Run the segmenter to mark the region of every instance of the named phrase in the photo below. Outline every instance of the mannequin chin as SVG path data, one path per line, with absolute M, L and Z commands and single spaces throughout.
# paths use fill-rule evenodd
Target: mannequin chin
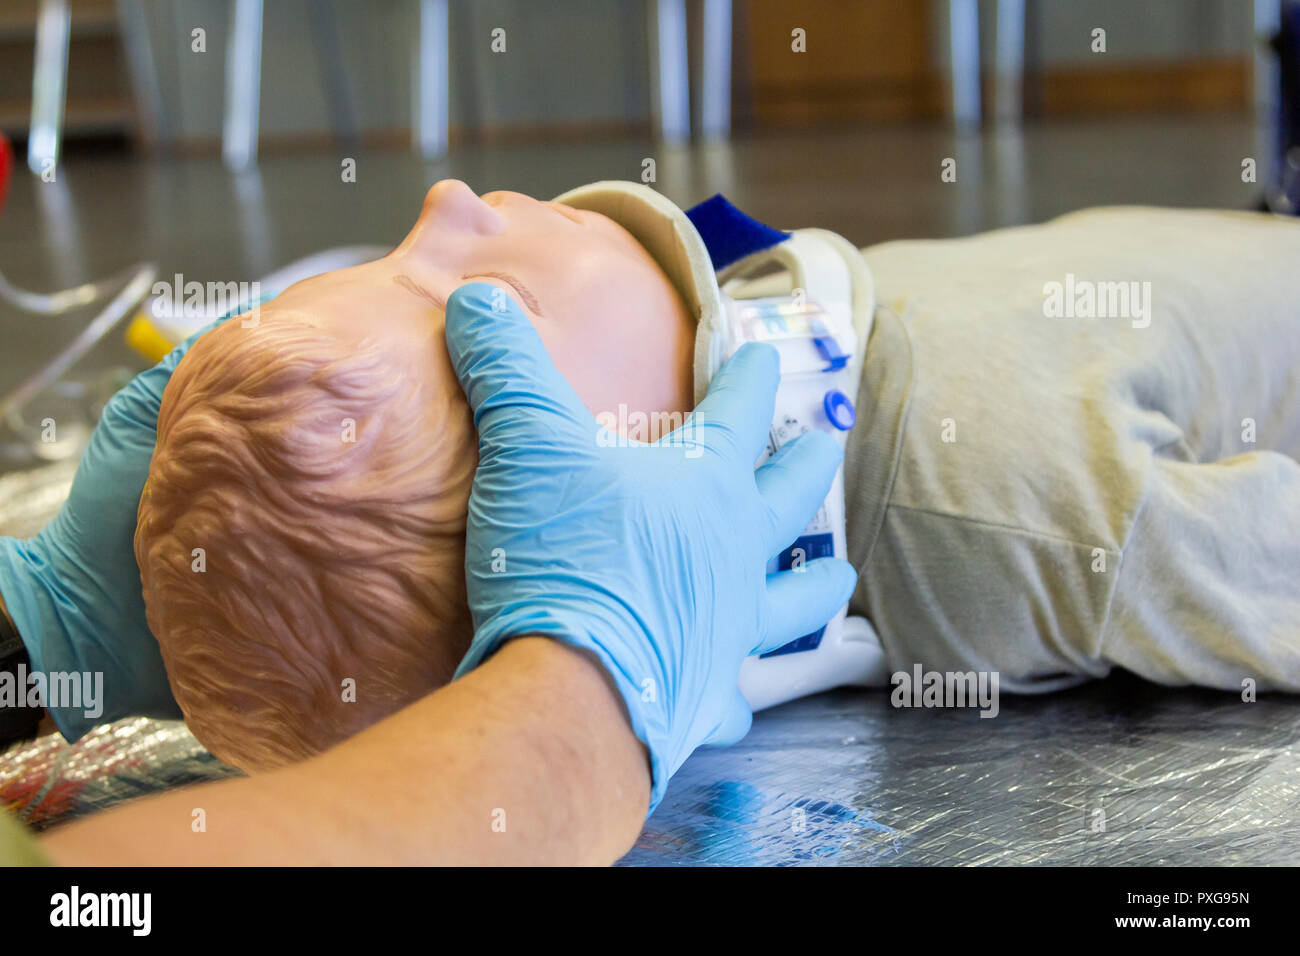
M 449 179 L 430 188 L 415 226 L 399 246 L 380 260 L 301 281 L 247 317 L 235 317 L 198 341 L 178 366 L 163 396 L 156 448 L 139 510 L 135 544 L 150 627 L 159 641 L 174 694 L 195 734 L 216 756 L 247 771 L 265 770 L 318 752 L 448 682 L 472 635 L 462 573 L 465 516 L 476 459 L 477 436 L 444 345 L 444 301 L 469 280 L 493 283 L 510 293 L 529 315 L 557 367 L 595 416 L 628 409 L 665 422 L 691 410 L 694 321 L 661 268 L 624 229 L 600 215 L 501 191 L 478 197 L 463 183 Z

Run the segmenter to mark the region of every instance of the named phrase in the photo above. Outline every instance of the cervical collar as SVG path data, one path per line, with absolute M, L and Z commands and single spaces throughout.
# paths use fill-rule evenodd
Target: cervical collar
M 695 397 L 700 402 L 712 377 L 736 349 L 748 341 L 769 341 L 781 355 L 781 384 L 765 458 L 786 441 L 813 427 L 825 429 L 844 445 L 854 417 L 853 405 L 874 310 L 874 284 L 865 260 L 853 245 L 834 233 L 817 229 L 777 231 L 743 215 L 719 195 L 685 213 L 656 191 L 637 183 L 604 181 L 559 195 L 555 202 L 604 215 L 626 229 L 660 265 L 697 321 L 694 361 Z M 824 629 L 804 636 L 771 653 L 745 661 L 739 686 L 754 710 L 843 684 L 885 685 L 885 663 L 878 639 L 867 620 L 840 611 Z M 800 570 L 808 559 L 846 555 L 842 465 L 822 509 L 794 543 L 770 562 L 769 571 Z

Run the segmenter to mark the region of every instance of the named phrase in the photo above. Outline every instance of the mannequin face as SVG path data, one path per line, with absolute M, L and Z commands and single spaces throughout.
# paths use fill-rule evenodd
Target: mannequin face
M 358 336 L 391 335 L 395 359 L 416 363 L 418 374 L 435 377 L 436 391 L 450 395 L 458 387 L 444 348 L 444 302 L 457 287 L 470 281 L 486 281 L 507 290 L 529 315 L 555 364 L 593 414 L 618 411 L 619 405 L 642 412 L 689 411 L 693 404 L 691 369 L 695 324 L 665 274 L 632 236 L 606 217 L 510 192 L 492 192 L 480 197 L 459 180 L 443 180 L 428 190 L 416 225 L 394 252 L 375 262 L 314 277 L 292 287 L 261 309 L 267 317 L 288 309 Z

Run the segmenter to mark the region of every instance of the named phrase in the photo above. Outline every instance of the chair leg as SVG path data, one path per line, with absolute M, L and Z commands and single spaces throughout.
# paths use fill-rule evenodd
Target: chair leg
M 980 61 L 978 9 L 976 0 L 948 0 L 952 111 L 954 124 L 961 131 L 968 132 L 978 128 L 981 120 Z
M 256 161 L 258 148 L 260 76 L 263 14 L 263 0 L 234 0 L 231 10 L 231 21 L 225 68 L 225 100 L 223 126 L 223 159 L 229 169 L 243 170 Z
M 700 109 L 700 133 L 706 139 L 725 139 L 730 135 L 731 119 L 732 20 L 732 0 L 704 0 L 703 10 Z
M 1025 0 L 997 0 L 996 39 L 996 77 L 995 108 L 996 118 L 999 123 L 1015 124 L 1021 122 L 1023 115 L 1024 54 L 1025 32 Z
M 449 72 L 448 67 L 448 10 L 446 0 L 420 0 L 419 6 L 416 48 L 414 53 L 412 103 L 412 145 L 425 160 L 437 159 L 447 153 L 449 120 L 448 99 Z
M 117 0 L 124 52 L 131 79 L 141 139 L 153 148 L 164 148 L 171 142 L 171 128 L 160 83 L 156 58 L 143 0 Z
M 680 143 L 690 138 L 689 65 L 685 0 L 651 0 L 649 15 L 650 60 L 652 112 L 657 132 L 668 143 Z
M 64 116 L 70 25 L 70 12 L 67 0 L 41 0 L 37 19 L 31 121 L 28 148 L 28 164 L 33 173 L 42 174 L 54 168 L 58 161 Z
M 316 0 L 310 20 L 315 43 L 315 49 L 332 130 L 336 144 L 342 149 L 355 149 L 360 145 L 361 135 L 349 77 L 345 66 L 339 27 L 339 13 L 335 0 Z

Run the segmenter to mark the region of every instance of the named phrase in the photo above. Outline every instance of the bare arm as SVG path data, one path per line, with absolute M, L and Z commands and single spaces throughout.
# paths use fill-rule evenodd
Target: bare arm
M 64 864 L 609 864 L 631 848 L 648 808 L 650 778 L 645 749 L 632 732 L 621 701 L 600 666 L 584 654 L 544 637 L 514 640 L 478 669 L 310 761 L 258 776 L 197 786 L 154 797 L 63 827 L 43 840 L 44 852 Z M 207 832 L 193 831 L 197 807 L 203 809 Z

